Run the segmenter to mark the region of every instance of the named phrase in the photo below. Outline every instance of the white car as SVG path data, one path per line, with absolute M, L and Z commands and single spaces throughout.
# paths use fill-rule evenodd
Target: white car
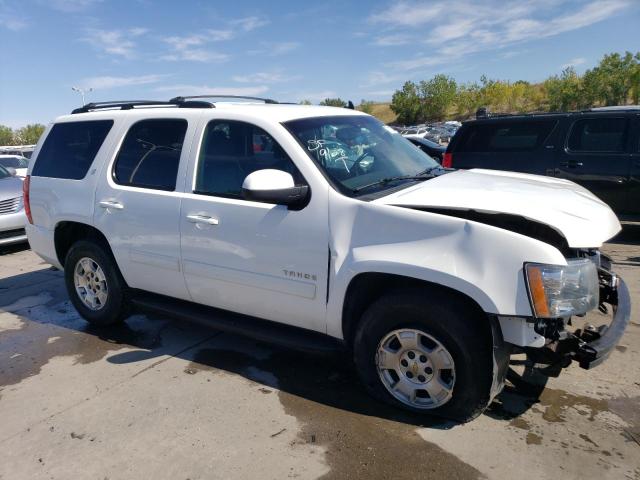
M 23 178 L 26 176 L 29 159 L 25 157 L 18 155 L 0 155 L 0 166 L 7 168 L 13 169 L 17 177 Z
M 430 413 L 465 421 L 476 417 L 503 387 L 510 355 L 524 352 L 550 375 L 576 360 L 586 369 L 603 361 L 622 336 L 630 315 L 629 292 L 598 247 L 621 229 L 611 209 L 579 185 L 564 180 L 491 170 L 447 171 L 397 133 L 369 115 L 343 108 L 251 103 L 213 103 L 182 96 L 167 102 L 133 102 L 90 104 L 56 120 L 47 129 L 33 155 L 25 187 L 29 240 L 33 251 L 64 272 L 70 298 L 81 315 L 92 324 L 107 325 L 125 319 L 131 306 L 184 318 L 304 350 L 349 350 L 364 385 L 376 398 L 415 412 Z M 568 320 L 607 303 L 614 306 L 609 328 L 572 331 Z

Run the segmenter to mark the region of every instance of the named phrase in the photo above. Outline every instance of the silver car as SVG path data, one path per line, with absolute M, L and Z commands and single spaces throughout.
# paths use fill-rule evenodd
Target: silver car
M 23 180 L 15 175 L 15 172 L 4 167 L 0 166 L 0 246 L 23 242 L 27 241 L 25 230 L 25 225 L 27 221 L 24 208 L 22 194 L 22 188 Z
M 26 176 L 28 167 L 28 159 L 20 155 L 8 155 L 0 154 L 0 166 L 7 168 L 13 168 L 15 171 L 17 176 L 24 178 Z

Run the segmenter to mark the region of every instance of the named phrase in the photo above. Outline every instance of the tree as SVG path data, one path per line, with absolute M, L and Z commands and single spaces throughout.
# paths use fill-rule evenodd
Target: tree
M 312 105 L 312 103 L 311 101 L 307 99 L 304 99 L 299 102 L 300 105 Z
M 27 145 L 36 144 L 38 140 L 44 131 L 45 130 L 45 126 L 41 124 L 31 124 L 19 129 L 15 133 L 15 140 L 16 144 L 23 145 Z
M 320 105 L 326 106 L 330 106 L 346 108 L 347 107 L 347 103 L 343 100 L 339 98 L 327 98 L 319 103 L 321 104 Z
M 428 120 L 435 120 L 437 121 L 445 119 L 449 110 L 454 104 L 456 98 L 457 86 L 454 79 L 442 74 L 438 74 L 428 81 L 420 81 L 418 88 L 419 96 L 421 100 L 421 117 Z
M 481 87 L 480 94 L 482 101 L 482 105 L 488 107 L 491 111 L 498 112 L 502 112 L 509 111 L 509 100 L 511 88 L 508 82 L 491 79 L 483 75 L 481 78 Z
M 464 84 L 460 85 L 457 92 L 456 104 L 458 115 L 465 117 L 473 115 L 479 107 L 483 106 L 483 100 L 481 92 L 481 88 L 479 84 L 474 82 L 475 83 Z
M 597 66 L 585 73 L 584 77 L 585 93 L 591 103 L 600 103 L 609 106 L 626 104 L 630 95 L 633 99 L 638 96 L 637 80 L 638 70 L 640 63 L 640 53 L 625 52 L 625 54 L 614 53 L 605 55 Z
M 373 112 L 374 101 L 367 101 L 363 99 L 362 99 L 359 106 L 356 108 L 361 111 L 368 114 L 372 114 Z
M 562 72 L 560 76 L 555 75 L 547 79 L 544 83 L 549 102 L 549 109 L 552 111 L 567 111 L 572 109 L 583 108 L 588 106 L 589 101 L 584 94 L 584 90 L 582 86 L 582 80 L 577 74 L 573 67 L 567 67 Z
M 404 124 L 414 124 L 418 122 L 420 114 L 420 100 L 418 96 L 418 92 L 417 85 L 410 81 L 406 81 L 401 90 L 398 90 L 393 94 L 391 106 L 392 111 L 398 116 L 398 122 Z
M 14 136 L 13 132 L 11 128 L 3 125 L 0 125 L 0 145 L 4 146 L 13 144 L 13 140 Z
M 632 103 L 637 106 L 640 102 L 640 52 L 637 52 L 634 57 L 635 61 L 635 67 L 631 75 L 632 91 L 631 93 L 632 97 Z

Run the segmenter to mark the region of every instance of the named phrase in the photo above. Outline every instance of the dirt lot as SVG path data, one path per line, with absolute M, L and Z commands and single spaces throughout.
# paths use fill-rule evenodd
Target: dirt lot
M 540 398 L 528 397 L 507 389 L 483 416 L 466 425 L 437 422 L 400 414 L 375 403 L 361 390 L 351 370 L 339 359 L 310 357 L 168 319 L 135 315 L 125 325 L 105 332 L 87 327 L 69 304 L 60 272 L 54 271 L 28 250 L 14 248 L 0 257 L 0 479 L 106 479 L 141 478 L 169 479 L 254 478 L 356 478 L 537 479 L 640 479 L 640 242 L 619 241 L 605 246 L 632 290 L 634 319 L 620 345 L 605 364 L 590 372 L 572 365 L 560 378 L 550 380 Z

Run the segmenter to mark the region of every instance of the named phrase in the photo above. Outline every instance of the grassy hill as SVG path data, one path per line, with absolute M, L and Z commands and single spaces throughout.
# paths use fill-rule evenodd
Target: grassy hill
M 392 111 L 390 107 L 390 103 L 374 103 L 372 106 L 372 110 L 371 114 L 377 118 L 381 121 L 386 124 L 390 124 L 396 122 L 397 115 Z

